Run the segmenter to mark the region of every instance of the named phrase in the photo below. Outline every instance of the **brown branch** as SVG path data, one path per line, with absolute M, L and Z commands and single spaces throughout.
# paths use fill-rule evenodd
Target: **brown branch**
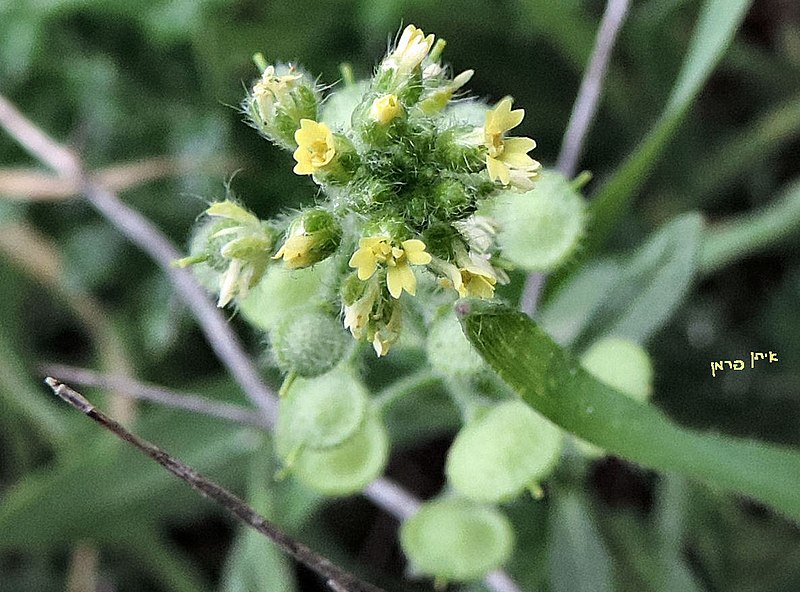
M 140 438 L 97 409 L 79 393 L 54 378 L 48 377 L 45 381 L 60 398 L 121 439 L 127 442 L 158 463 L 168 471 L 185 482 L 197 492 L 221 505 L 238 520 L 267 537 L 285 552 L 322 577 L 333 590 L 352 592 L 384 592 L 379 588 L 359 579 L 301 543 L 293 539 L 235 495 L 149 442 Z

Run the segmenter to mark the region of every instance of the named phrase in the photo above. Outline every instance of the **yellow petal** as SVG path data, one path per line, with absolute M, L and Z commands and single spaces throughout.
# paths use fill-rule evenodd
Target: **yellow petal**
M 487 156 L 487 170 L 490 178 L 493 182 L 499 180 L 503 185 L 507 185 L 510 179 L 510 175 L 508 167 L 498 159 Z
M 408 264 L 401 264 L 396 267 L 400 274 L 403 289 L 413 296 L 416 292 L 416 279 L 413 271 Z
M 399 298 L 402 292 L 403 286 L 402 272 L 400 271 L 401 267 L 395 266 L 387 268 L 387 286 L 390 293 L 395 299 Z
M 365 280 L 372 276 L 377 268 L 377 262 L 375 257 L 370 248 L 360 248 L 352 255 L 349 261 L 349 266 L 353 268 L 357 268 L 357 273 L 360 280 Z
M 486 122 L 486 130 L 490 133 L 503 133 L 519 125 L 522 121 L 524 117 L 524 110 L 522 109 L 511 111 L 512 101 L 510 97 L 504 97 L 493 110 L 487 113 Z
M 383 237 L 366 237 L 359 240 L 359 247 L 366 248 L 371 248 L 375 247 L 379 243 L 385 240 Z
M 504 139 L 505 152 L 512 152 L 525 154 L 536 147 L 536 142 L 530 138 L 524 137 L 514 137 Z

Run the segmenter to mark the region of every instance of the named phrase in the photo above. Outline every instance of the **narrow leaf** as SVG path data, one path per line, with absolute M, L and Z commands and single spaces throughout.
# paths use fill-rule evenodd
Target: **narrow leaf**
M 757 211 L 748 213 L 712 228 L 706 235 L 702 251 L 701 265 L 703 273 L 712 273 L 736 260 L 775 245 L 800 233 L 800 183 L 796 183 L 787 191 L 783 197 Z
M 615 454 L 656 470 L 671 471 L 704 481 L 713 486 L 748 495 L 796 519 L 800 519 L 800 451 L 768 444 L 718 435 L 704 434 L 675 424 L 654 407 L 638 403 L 593 378 L 565 351 L 557 345 L 526 315 L 502 306 L 470 300 L 459 302 L 458 310 L 465 333 L 479 352 L 507 383 L 529 404 L 556 424 L 582 438 Z
M 677 130 L 691 105 L 732 40 L 737 29 L 750 5 L 750 0 L 708 0 L 704 5 L 682 68 L 664 111 L 655 126 L 613 176 L 600 190 L 590 204 L 590 212 L 593 223 L 592 232 L 589 237 L 587 252 L 602 244 L 610 233 L 614 225 L 626 211 L 634 197 L 658 162 L 659 157 Z
M 554 507 L 551 523 L 550 581 L 552 592 L 609 592 L 613 589 L 611 567 L 611 559 L 583 498 L 578 493 L 566 493 L 554 498 Z

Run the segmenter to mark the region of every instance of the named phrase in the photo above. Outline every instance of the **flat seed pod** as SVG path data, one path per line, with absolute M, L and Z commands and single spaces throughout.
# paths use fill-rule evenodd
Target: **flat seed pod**
M 415 515 L 403 523 L 400 532 L 401 545 L 412 566 L 418 573 L 446 581 L 467 581 L 481 578 L 507 561 L 513 549 L 514 540 L 512 527 L 508 521 L 497 509 L 476 504 L 462 499 L 453 498 L 424 503 Z
M 312 306 L 311 300 L 319 293 L 324 275 L 330 263 L 329 261 L 323 261 L 311 267 L 294 270 L 290 270 L 279 264 L 272 264 L 265 275 L 257 285 L 250 289 L 246 297 L 237 301 L 239 310 L 248 322 L 265 331 L 271 331 L 282 321 L 294 314 L 300 309 Z
M 650 359 L 646 351 L 639 345 L 633 341 L 611 337 L 596 342 L 581 356 L 581 365 L 599 380 L 629 396 L 633 399 L 643 403 L 649 399 L 652 391 L 653 370 Z
M 499 199 L 494 214 L 502 226 L 497 236 L 503 255 L 523 270 L 544 272 L 553 270 L 563 264 L 575 250 L 584 234 L 586 217 L 584 200 L 561 175 L 550 171 L 541 173 L 534 189 L 526 193 L 513 195 Z
M 276 448 L 279 456 L 285 461 L 300 448 L 322 449 L 339 445 L 355 435 L 364 421 L 368 404 L 368 392 L 361 382 L 344 370 L 337 370 L 318 378 L 310 379 L 297 378 L 284 398 L 280 399 L 278 420 L 275 435 Z
M 474 501 L 495 503 L 512 499 L 529 487 L 535 486 L 552 472 L 560 457 L 563 437 L 561 430 L 521 401 L 510 401 L 496 406 L 481 418 L 464 427 L 459 433 L 449 451 L 446 464 L 446 474 L 450 483 L 458 493 Z
M 368 412 L 362 425 L 350 438 L 336 447 L 321 449 L 304 448 L 300 451 L 290 469 L 293 475 L 307 486 L 321 493 L 329 495 L 350 495 L 361 490 L 382 474 L 388 459 L 389 441 L 386 428 L 376 413 Z

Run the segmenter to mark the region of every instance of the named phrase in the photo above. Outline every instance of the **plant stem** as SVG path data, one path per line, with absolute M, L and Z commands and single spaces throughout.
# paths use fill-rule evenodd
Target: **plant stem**
M 267 429 L 271 426 L 257 410 L 234 404 L 213 401 L 201 396 L 178 392 L 164 387 L 144 384 L 123 376 L 110 376 L 86 369 L 56 364 L 43 366 L 40 370 L 49 375 L 57 376 L 66 381 L 84 386 L 117 390 L 125 396 L 154 402 L 167 406 L 204 414 L 240 424 Z
M 593 50 L 576 98 L 567 128 L 563 137 L 561 149 L 557 160 L 556 169 L 568 179 L 574 176 L 586 137 L 596 114 L 611 56 L 618 34 L 625 20 L 629 6 L 629 0 L 608 0 L 598 31 Z M 546 282 L 546 276 L 541 273 L 530 273 L 526 279 L 520 302 L 520 309 L 530 316 L 535 312 L 540 294 Z

